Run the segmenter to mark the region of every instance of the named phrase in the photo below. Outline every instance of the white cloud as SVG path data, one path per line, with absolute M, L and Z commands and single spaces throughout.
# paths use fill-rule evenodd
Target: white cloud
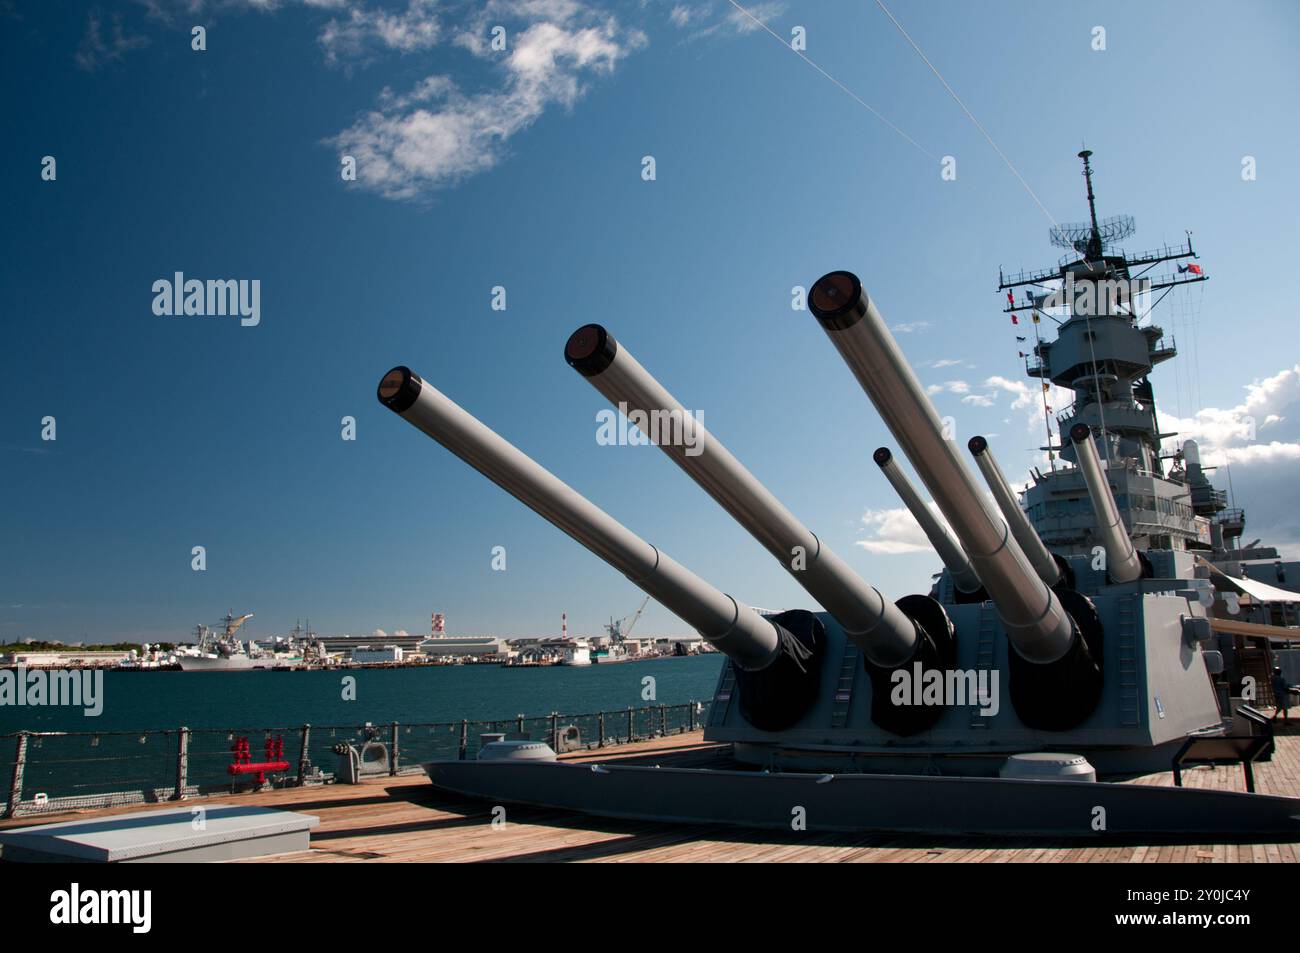
M 1044 404 L 1042 386 L 1039 382 L 1026 382 L 993 375 L 983 382 L 984 393 L 963 399 L 963 403 L 981 407 L 994 406 L 999 395 L 1011 397 L 1009 409 L 1024 412 L 1027 432 L 1042 434 L 1044 423 Z M 1049 384 L 1045 402 L 1053 415 L 1063 412 L 1073 401 L 1073 391 Z M 1009 419 L 1004 419 L 1003 423 L 1010 423 Z
M 784 12 L 785 4 L 778 2 L 761 2 L 753 5 L 747 1 L 741 4 L 748 10 L 749 16 L 732 6 L 726 18 L 728 23 L 740 33 L 749 33 L 763 28 L 758 24 L 754 19 L 767 23 Z
M 1231 491 L 1230 505 L 1243 507 L 1247 514 L 1247 539 L 1263 537 L 1263 544 L 1277 547 L 1286 559 L 1300 557 L 1300 511 L 1296 506 L 1296 488 L 1300 483 L 1300 363 L 1244 386 L 1245 398 L 1231 408 L 1204 408 L 1188 419 L 1160 413 L 1161 430 L 1177 432 L 1177 436 L 1166 441 L 1166 451 L 1185 440 L 1197 440 L 1203 465 L 1222 469 L 1210 475 L 1219 489 Z
M 869 509 L 862 516 L 862 524 L 869 534 L 867 538 L 855 541 L 857 545 L 875 554 L 892 555 L 927 551 L 931 547 L 918 523 L 905 507 L 883 509 Z
M 931 322 L 925 321 L 919 321 L 915 322 L 910 322 L 893 325 L 890 329 L 895 333 L 904 334 L 923 330 L 931 327 Z
M 546 20 L 554 22 L 566 22 L 584 11 L 583 5 L 577 0 L 488 0 L 484 7 L 486 18 L 503 18 L 512 16 L 532 20 Z
M 926 393 L 932 395 L 946 392 L 956 394 L 968 394 L 970 391 L 970 384 L 963 380 L 950 380 L 942 383 L 929 385 L 926 389 Z
M 405 11 L 397 12 L 358 5 L 350 8 L 346 20 L 331 19 L 317 37 L 328 63 L 336 63 L 339 59 L 360 57 L 375 49 L 409 53 L 431 48 L 439 42 L 442 28 L 437 15 L 438 0 L 409 0 Z
M 619 61 L 646 41 L 642 33 L 621 30 L 613 17 L 597 24 L 563 26 L 549 21 L 535 23 L 514 36 L 502 67 L 506 75 L 502 86 L 494 91 L 466 94 L 446 76 L 430 76 L 404 96 L 382 95 L 378 107 L 332 139 L 340 151 L 356 158 L 359 183 L 390 198 L 411 198 L 427 191 L 453 185 L 464 178 L 495 166 L 502 158 L 509 139 L 538 120 L 549 106 L 571 107 L 582 96 L 586 77 L 611 73 Z
M 135 0 L 139 5 L 145 8 L 146 14 L 150 17 L 170 24 L 173 19 L 173 14 L 194 15 L 203 12 L 204 0 Z
M 726 0 L 708 0 L 698 3 L 675 3 L 669 13 L 669 20 L 680 29 L 692 28 L 688 40 L 696 40 L 711 36 L 723 31 L 729 31 L 740 34 L 747 34 L 763 29 L 758 20 L 771 26 L 771 21 L 785 12 L 786 4 L 777 0 L 765 0 L 753 3 L 748 0 L 738 0 L 749 15 Z
M 673 7 L 670 13 L 669 17 L 672 23 L 680 28 L 686 26 L 691 20 L 695 16 L 696 12 L 693 8 L 680 4 Z
M 149 17 L 170 24 L 178 17 L 187 18 L 204 14 L 210 23 L 215 13 L 230 10 L 241 12 L 245 10 L 260 12 L 274 12 L 286 6 L 303 6 L 308 8 L 330 10 L 346 9 L 351 6 L 360 6 L 359 0 L 210 0 L 134 0 L 137 4 L 144 7 Z
M 381 90 L 372 110 L 356 115 L 350 124 L 323 142 L 355 158 L 358 185 L 394 199 L 418 198 L 496 166 L 505 157 L 509 141 L 555 107 L 571 109 L 595 78 L 611 74 L 622 59 L 649 42 L 645 32 L 621 23 L 592 0 L 477 0 L 473 3 L 453 3 L 448 0 L 134 0 L 149 19 L 183 30 L 201 14 L 209 25 L 217 15 L 255 11 L 266 13 L 292 8 L 317 13 L 313 28 L 327 64 L 353 65 L 385 55 L 422 57 L 434 50 L 462 49 L 485 62 L 491 81 L 468 80 L 449 63 L 424 70 L 425 78 L 406 91 Z M 660 13 L 693 39 L 716 32 L 748 33 L 760 28 L 727 0 L 661 0 Z M 94 12 L 77 61 L 90 70 L 146 42 L 115 29 L 111 42 L 105 39 L 102 20 Z M 766 20 L 784 13 L 784 2 L 763 0 L 748 8 L 754 16 Z M 494 27 L 505 28 L 506 49 L 492 49 Z M 628 17 L 639 17 L 652 0 L 642 0 Z M 929 322 L 918 322 L 902 330 L 926 328 Z
M 1225 462 L 1231 465 L 1269 464 L 1300 460 L 1300 443 L 1286 443 L 1278 441 L 1273 441 L 1267 444 L 1258 443 L 1240 447 L 1223 448 L 1210 454 L 1206 463 Z
M 1004 377 L 995 375 L 986 379 L 983 386 L 1012 395 L 1014 399 L 1010 406 L 1014 410 L 1023 409 L 1030 405 L 1031 393 L 1029 386 L 1023 381 L 1010 380 Z
M 649 42 L 641 30 L 620 27 L 618 20 L 587 0 L 476 0 L 475 4 L 426 0 L 137 0 L 151 18 L 181 29 L 193 16 L 248 11 L 269 12 L 292 6 L 327 11 L 316 37 L 328 65 L 363 63 L 382 55 L 423 56 L 438 48 L 461 47 L 490 65 L 488 84 L 451 77 L 452 65 L 425 71 L 425 77 L 405 92 L 380 91 L 374 109 L 361 115 L 325 143 L 356 159 L 357 184 L 390 198 L 415 198 L 496 166 L 504 156 L 509 140 L 556 106 L 569 109 L 582 97 L 591 78 L 610 74 L 625 56 Z M 146 41 L 123 35 L 116 17 L 113 44 L 107 43 L 98 13 L 92 13 L 78 63 L 89 70 Z M 498 24 L 506 29 L 506 49 L 491 49 L 492 31 Z
M 74 57 L 77 66 L 91 73 L 110 62 L 120 62 L 128 52 L 145 47 L 149 44 L 149 39 L 141 35 L 131 35 L 125 31 L 120 13 L 113 13 L 108 31 L 109 35 L 105 37 L 105 27 L 98 10 L 92 9 L 87 18 L 86 28 Z
M 579 0 L 489 0 L 479 5 L 473 18 L 461 26 L 453 42 L 480 57 L 496 57 L 501 51 L 493 50 L 490 43 L 492 30 L 498 26 L 506 28 L 507 49 L 514 34 L 532 23 L 541 21 L 564 25 L 588 11 Z
M 896 555 L 926 552 L 932 553 L 933 549 L 923 530 L 906 507 L 866 510 L 860 520 L 868 535 L 864 539 L 856 540 L 855 544 L 873 553 L 883 555 Z M 930 502 L 928 506 L 943 525 L 948 525 L 934 503 Z
M 1273 443 L 1284 442 L 1287 435 L 1300 441 L 1300 428 L 1296 427 L 1295 414 L 1300 411 L 1300 363 L 1269 377 L 1245 385 L 1246 397 L 1241 403 L 1226 409 L 1210 407 L 1199 410 L 1192 418 L 1179 418 L 1160 412 L 1161 428 L 1167 431 L 1177 431 L 1178 436 L 1166 442 L 1167 448 L 1188 439 L 1196 439 L 1202 446 L 1202 456 L 1207 465 L 1213 465 L 1219 460 L 1231 461 L 1227 453 L 1239 451 L 1239 459 L 1248 459 L 1253 452 L 1258 458 L 1264 451 L 1256 449 L 1258 440 L 1273 438 Z

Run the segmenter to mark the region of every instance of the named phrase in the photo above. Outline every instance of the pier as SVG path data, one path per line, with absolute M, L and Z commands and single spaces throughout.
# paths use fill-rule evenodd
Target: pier
M 1002 838 L 881 833 L 853 834 L 746 830 L 722 826 L 687 826 L 591 817 L 559 811 L 505 806 L 504 824 L 493 825 L 493 805 L 444 795 L 433 789 L 421 772 L 378 777 L 353 785 L 292 786 L 244 794 L 206 797 L 196 804 L 254 806 L 306 813 L 320 818 L 309 850 L 248 861 L 274 863 L 321 862 L 696 862 L 811 862 L 1031 863 L 1300 862 L 1300 844 L 1283 841 L 1133 842 L 1086 838 Z M 680 767 L 725 766 L 730 746 L 704 742 L 702 730 L 687 731 L 561 755 L 562 760 L 595 763 L 623 762 Z M 1255 766 L 1257 790 L 1266 794 L 1300 796 L 1300 725 L 1280 728 L 1273 760 Z M 1244 792 L 1240 767 L 1201 767 L 1184 771 L 1185 786 Z M 156 803 L 78 812 L 49 813 L 0 821 L 0 829 L 57 821 L 157 809 Z M 1171 785 L 1170 771 L 1126 783 Z

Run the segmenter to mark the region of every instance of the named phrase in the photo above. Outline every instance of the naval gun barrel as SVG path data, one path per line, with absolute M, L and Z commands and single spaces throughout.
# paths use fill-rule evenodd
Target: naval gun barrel
M 1055 586 L 1062 576 L 1055 560 L 1024 513 L 984 437 L 975 435 L 968 443 L 968 447 L 984 477 L 987 484 L 1014 537 L 1040 577 L 1049 586 Z
M 1079 639 L 1075 625 L 1051 588 L 1041 580 L 1004 523 L 989 510 L 968 469 L 962 463 L 933 406 L 856 276 L 844 270 L 827 274 L 815 283 L 809 296 L 810 307 L 926 485 L 965 550 L 979 578 L 995 604 L 1009 638 L 1018 654 L 1031 663 L 1050 664 L 1066 657 Z
M 1118 583 L 1132 582 L 1142 576 L 1142 567 L 1134 545 L 1120 517 L 1118 508 L 1098 456 L 1090 427 L 1080 422 L 1071 428 L 1070 436 L 1074 445 L 1077 464 L 1085 483 L 1098 523 L 1100 535 L 1106 555 L 1108 573 L 1112 581 Z
M 695 628 L 700 634 L 745 671 L 764 670 L 781 655 L 782 635 L 773 623 L 739 601 L 718 590 L 636 535 L 407 368 L 399 366 L 386 373 L 378 387 L 378 400 L 619 571 L 640 588 Z
M 629 353 L 603 326 L 589 323 L 572 333 L 565 347 L 565 360 L 625 414 L 642 414 L 647 422 L 654 422 L 658 447 L 760 542 L 836 620 L 873 663 L 890 668 L 911 660 L 922 637 L 915 622 L 854 573 L 852 569 L 799 520 Z M 667 438 L 661 433 L 663 426 L 672 428 Z
M 957 590 L 967 595 L 981 590 L 981 584 L 966 555 L 957 541 L 923 501 L 913 485 L 893 458 L 892 452 L 887 447 L 880 447 L 874 453 L 873 458 L 906 506 L 918 523 L 950 574 Z

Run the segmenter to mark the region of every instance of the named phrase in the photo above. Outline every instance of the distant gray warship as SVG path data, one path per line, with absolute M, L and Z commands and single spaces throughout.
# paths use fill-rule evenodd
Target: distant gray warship
M 1060 468 L 1034 477 L 1023 510 L 984 437 L 970 439 L 968 449 L 993 501 L 978 482 L 857 277 L 831 271 L 809 290 L 809 308 L 874 405 L 945 519 L 935 520 L 890 447 L 876 450 L 875 462 L 923 527 L 945 565 L 931 591 L 891 601 L 861 578 L 778 500 L 601 325 L 585 325 L 567 341 L 564 359 L 605 397 L 635 413 L 695 428 L 690 442 L 659 441 L 662 450 L 762 544 L 825 611 L 759 612 L 708 584 L 577 493 L 404 366 L 392 369 L 379 383 L 379 400 L 622 573 L 727 656 L 705 725 L 705 739 L 729 744 L 714 765 L 688 768 L 561 762 L 537 740 L 494 741 L 476 759 L 426 764 L 433 785 L 464 795 L 613 816 L 789 828 L 793 817 L 807 829 L 1094 835 L 1300 833 L 1300 799 L 1113 781 L 1194 763 L 1241 763 L 1252 792 L 1250 764 L 1270 757 L 1274 743 L 1266 719 L 1232 694 L 1212 580 L 1193 544 L 1213 555 L 1209 516 L 1199 516 L 1186 484 L 1162 473 L 1154 405 L 1145 374 L 1172 353 L 1157 329 L 1138 327 L 1127 282 L 1135 265 L 1194 259 L 1191 245 L 1129 260 L 1107 246 L 1131 228 L 1131 219 L 1099 223 L 1093 211 L 1090 223 L 1054 234 L 1078 256 L 1051 272 L 1002 281 L 1016 310 L 1014 290 L 1060 280 L 1071 315 L 1057 340 L 1036 350 L 1036 373 L 1076 390 L 1076 407 L 1061 420 Z

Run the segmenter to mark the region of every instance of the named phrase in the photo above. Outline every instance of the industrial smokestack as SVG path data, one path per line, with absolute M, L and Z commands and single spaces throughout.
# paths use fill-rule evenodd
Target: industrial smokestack
M 1070 434 L 1075 450 L 1077 465 L 1086 485 L 1097 520 L 1101 539 L 1106 553 L 1108 574 L 1113 582 L 1120 583 L 1132 582 L 1142 576 L 1142 567 L 1131 538 L 1123 524 L 1113 495 L 1097 454 L 1090 427 L 1080 422 L 1071 428 Z
M 810 307 L 917 471 L 961 543 L 984 586 L 995 603 L 1009 637 L 1018 654 L 1030 662 L 1044 664 L 1062 660 L 1079 640 L 1072 620 L 1050 588 L 1039 577 L 1001 519 L 990 512 L 969 471 L 964 467 L 951 440 L 946 439 L 937 413 L 856 276 L 842 270 L 825 275 L 813 286 L 809 299 Z
M 958 591 L 965 594 L 972 594 L 981 590 L 981 584 L 961 546 L 920 497 L 912 483 L 902 471 L 888 448 L 882 447 L 875 451 L 873 458 L 916 520 L 948 570 Z
M 912 660 L 923 637 L 914 621 L 861 578 L 783 505 L 602 326 L 589 323 L 573 333 L 565 346 L 565 360 L 612 402 L 630 412 L 642 412 L 648 421 L 670 421 L 676 433 L 689 432 L 690 440 L 657 440 L 661 449 L 770 552 L 793 577 L 838 621 L 848 637 L 859 645 L 872 663 L 889 669 Z
M 609 516 L 407 368 L 397 366 L 382 378 L 377 393 L 381 402 L 615 568 L 652 597 L 683 619 L 742 669 L 749 671 L 765 670 L 777 663 L 792 637 L 746 605 L 717 590 Z
M 1062 576 L 1054 558 L 1045 546 L 1024 512 L 983 436 L 974 436 L 968 443 L 968 447 L 984 477 L 987 484 L 1014 537 L 1042 580 L 1049 586 L 1055 586 Z

